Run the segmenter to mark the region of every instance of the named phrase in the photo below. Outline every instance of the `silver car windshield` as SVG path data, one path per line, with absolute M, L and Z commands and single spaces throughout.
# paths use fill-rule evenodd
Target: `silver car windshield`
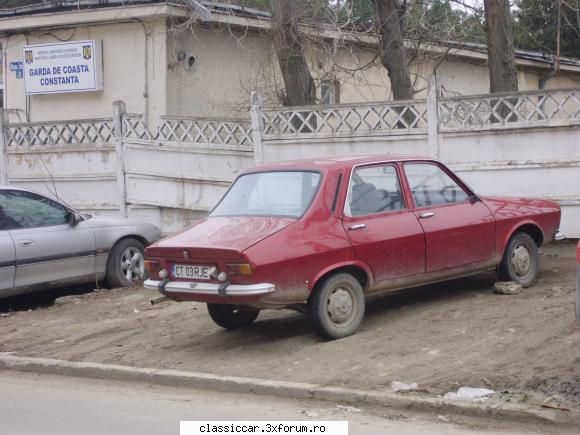
M 248 174 L 239 177 L 221 201 L 212 212 L 210 216 L 280 216 L 298 218 L 304 214 L 310 205 L 318 188 L 321 177 L 320 173 L 304 171 L 274 171 Z

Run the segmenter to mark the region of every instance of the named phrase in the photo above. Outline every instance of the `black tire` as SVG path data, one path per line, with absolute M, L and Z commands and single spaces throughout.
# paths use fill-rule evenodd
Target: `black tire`
M 207 308 L 210 316 L 215 323 L 219 326 L 226 329 L 238 329 L 250 325 L 255 321 L 259 314 L 260 310 L 254 308 L 236 305 L 218 304 L 207 303 Z
M 340 339 L 354 334 L 361 324 L 365 310 L 365 296 L 361 285 L 358 280 L 348 273 L 339 273 L 329 277 L 317 285 L 310 297 L 308 304 L 309 314 L 318 333 L 328 339 Z
M 110 288 L 123 287 L 127 287 L 136 285 L 138 281 L 143 279 L 145 275 L 144 264 L 144 244 L 135 238 L 125 238 L 115 244 L 109 256 L 106 273 L 106 281 Z
M 537 277 L 539 269 L 539 260 L 538 247 L 532 237 L 528 233 L 518 232 L 513 235 L 506 248 L 501 262 L 498 266 L 497 273 L 500 280 L 505 281 L 513 281 L 522 285 L 522 287 L 529 287 L 534 283 Z

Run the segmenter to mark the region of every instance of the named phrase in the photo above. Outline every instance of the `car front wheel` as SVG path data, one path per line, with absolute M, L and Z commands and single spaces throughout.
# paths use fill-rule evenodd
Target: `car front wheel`
M 365 310 L 365 297 L 361 284 L 351 274 L 341 273 L 327 278 L 316 287 L 309 300 L 308 306 L 310 316 L 318 333 L 327 339 L 339 339 L 354 334 L 361 324 Z
M 140 241 L 133 238 L 127 238 L 120 241 L 113 247 L 108 260 L 106 276 L 106 281 L 111 288 L 124 287 L 135 285 L 135 281 L 144 279 L 145 272 L 144 265 L 144 245 Z
M 217 325 L 227 329 L 236 329 L 247 326 L 254 322 L 258 315 L 260 310 L 249 307 L 245 307 L 236 305 L 218 304 L 207 303 L 207 308 L 210 316 Z
M 519 232 L 512 236 L 504 253 L 503 259 L 498 267 L 498 275 L 501 280 L 506 281 L 513 281 L 520 284 L 524 287 L 528 287 L 532 285 L 536 279 L 539 269 L 539 259 L 538 248 L 532 237 L 526 233 Z

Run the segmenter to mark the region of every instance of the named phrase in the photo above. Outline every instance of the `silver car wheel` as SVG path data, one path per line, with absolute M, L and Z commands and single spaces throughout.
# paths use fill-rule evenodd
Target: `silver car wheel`
M 121 268 L 122 272 L 126 279 L 130 282 L 134 281 L 136 279 L 143 279 L 144 275 L 144 259 L 142 253 L 135 247 L 128 247 L 121 256 Z

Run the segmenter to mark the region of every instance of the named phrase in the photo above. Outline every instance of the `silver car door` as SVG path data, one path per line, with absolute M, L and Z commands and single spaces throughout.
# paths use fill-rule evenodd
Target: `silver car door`
M 2 221 L 1 210 L 0 213 L 0 297 L 2 297 L 5 290 L 9 290 L 13 287 L 15 268 L 15 251 L 14 244 L 8 230 L 2 228 Z
M 85 221 L 75 222 L 71 219 L 71 211 L 62 205 L 43 196 L 26 191 L 14 190 L 4 190 L 0 202 L 5 212 L 17 224 L 10 231 L 14 244 L 16 256 L 16 267 L 14 281 L 15 288 L 40 284 L 56 284 L 62 281 L 75 281 L 94 276 L 95 268 L 95 239 L 92 231 Z

